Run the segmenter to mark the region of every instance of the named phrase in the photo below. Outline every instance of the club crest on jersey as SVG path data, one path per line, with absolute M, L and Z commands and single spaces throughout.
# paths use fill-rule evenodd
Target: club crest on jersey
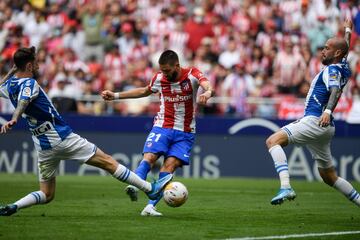
M 180 84 L 182 89 L 186 91 L 189 90 L 190 90 L 190 85 L 188 80 L 181 82 L 181 84 Z

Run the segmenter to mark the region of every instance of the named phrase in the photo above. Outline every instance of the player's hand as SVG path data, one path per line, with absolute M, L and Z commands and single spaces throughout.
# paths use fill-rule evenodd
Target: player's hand
M 109 90 L 104 90 L 101 94 L 102 98 L 106 101 L 111 101 L 115 99 L 114 96 L 114 92 L 113 92 Z
M 1 127 L 1 132 L 0 132 L 1 134 L 5 133 L 13 127 L 17 122 L 17 120 L 10 120 Z
M 323 112 L 319 120 L 319 126 L 321 127 L 325 127 L 329 126 L 331 118 L 329 113 Z
M 348 28 L 352 29 L 353 27 L 353 23 L 351 19 L 349 18 L 347 18 L 344 22 L 344 28 Z
M 206 105 L 206 104 L 208 100 L 208 98 L 209 100 L 211 96 L 211 92 L 209 91 L 207 91 L 203 93 L 200 95 L 199 95 L 198 99 L 198 103 L 202 105 Z

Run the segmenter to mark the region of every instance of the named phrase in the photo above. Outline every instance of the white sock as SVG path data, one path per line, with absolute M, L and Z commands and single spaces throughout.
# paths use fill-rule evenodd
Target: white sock
M 18 209 L 25 208 L 33 205 L 45 203 L 46 201 L 46 194 L 41 191 L 37 191 L 35 192 L 29 193 L 29 194 L 17 201 L 13 204 L 17 205 Z
M 344 179 L 340 177 L 339 176 L 337 180 L 334 184 L 333 187 L 345 195 L 349 200 L 353 202 L 357 205 L 360 206 L 360 195 L 353 187 L 349 182 Z
M 281 188 L 291 188 L 290 183 L 290 178 L 288 168 L 287 159 L 284 151 L 280 145 L 276 145 L 272 147 L 269 150 L 270 153 L 274 162 L 275 168 L 279 175 L 280 180 L 281 184 Z
M 144 180 L 143 180 L 133 172 L 128 169 L 124 166 L 120 164 L 118 164 L 118 166 L 116 170 L 113 175 L 115 178 L 123 182 L 125 182 L 138 188 L 143 191 L 147 192 L 151 191 L 152 187 L 150 183 Z

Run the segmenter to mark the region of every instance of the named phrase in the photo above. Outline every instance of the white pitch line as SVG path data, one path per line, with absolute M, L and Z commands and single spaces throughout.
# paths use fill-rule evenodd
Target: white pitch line
M 342 232 L 334 232 L 322 233 L 318 233 L 298 234 L 285 235 L 273 236 L 269 236 L 257 237 L 253 237 L 233 238 L 229 238 L 226 240 L 260 240 L 275 239 L 279 239 L 298 238 L 312 237 L 323 236 L 334 236 L 343 235 L 360 234 L 360 231 L 344 231 Z

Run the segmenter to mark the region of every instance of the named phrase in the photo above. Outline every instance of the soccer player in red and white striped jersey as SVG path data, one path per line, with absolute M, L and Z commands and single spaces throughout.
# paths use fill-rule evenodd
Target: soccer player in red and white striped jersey
M 108 101 L 118 99 L 139 98 L 148 96 L 154 93 L 159 93 L 161 102 L 160 109 L 155 118 L 154 125 L 146 140 L 143 152 L 143 159 L 135 171 L 142 179 L 146 179 L 148 173 L 159 157 L 164 155 L 164 162 L 160 170 L 159 179 L 164 177 L 172 173 L 179 167 L 190 164 L 190 154 L 194 143 L 195 125 L 195 103 L 206 104 L 213 94 L 212 88 L 207 78 L 195 67 L 184 68 L 180 67 L 178 55 L 173 50 L 166 50 L 161 55 L 159 59 L 160 72 L 156 73 L 148 86 L 144 87 L 116 93 L 106 90 L 101 93 L 103 99 Z M 161 198 L 149 202 L 140 215 L 147 216 L 159 216 L 163 214 L 157 212 L 155 206 Z M 137 201 L 137 191 L 133 186 L 129 186 L 125 189 L 127 193 L 133 201 Z M 199 86 L 205 91 L 197 98 L 197 93 Z

